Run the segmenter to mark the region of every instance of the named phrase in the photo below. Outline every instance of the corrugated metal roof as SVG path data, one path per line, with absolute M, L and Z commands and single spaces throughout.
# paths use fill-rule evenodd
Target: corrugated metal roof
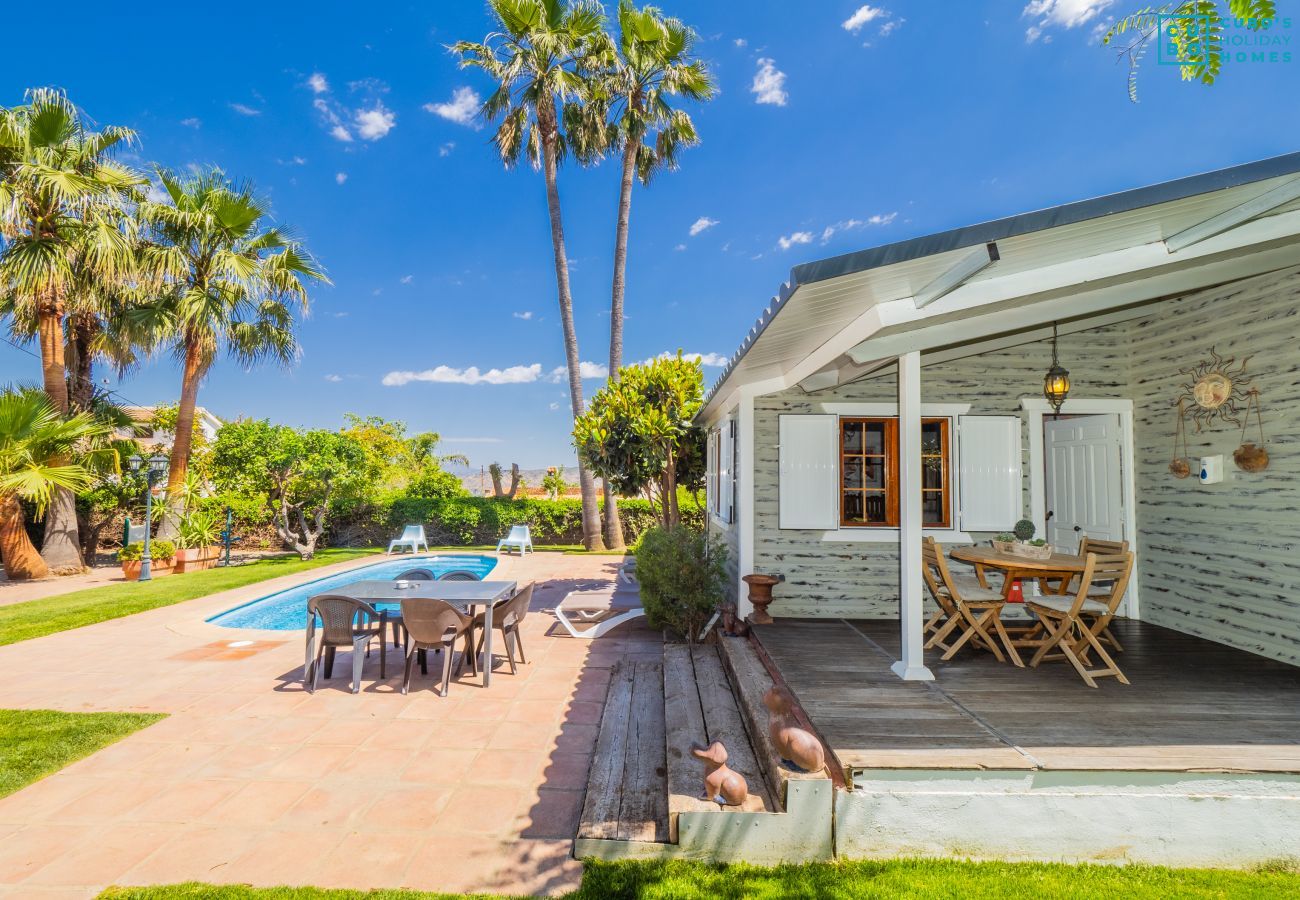
M 1300 151 L 1276 157 L 1095 198 L 1083 200 L 881 246 L 795 266 L 789 279 L 761 314 L 709 392 L 705 404 L 712 400 L 738 365 L 800 287 L 957 250 L 1172 202 L 1300 172 Z

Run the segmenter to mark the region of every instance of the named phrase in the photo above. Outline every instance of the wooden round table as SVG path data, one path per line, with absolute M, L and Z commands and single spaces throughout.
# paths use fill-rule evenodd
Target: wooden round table
M 1083 572 L 1086 565 L 1085 557 L 1056 553 L 1045 559 L 1035 559 L 1014 554 L 1000 552 L 990 547 L 982 546 L 964 546 L 952 549 L 949 555 L 953 559 L 974 565 L 979 576 L 983 579 L 985 569 L 997 569 L 1004 573 L 1002 594 L 1006 599 L 1014 582 L 1018 580 L 1041 579 L 1059 579 L 1058 593 L 1065 593 L 1073 577 Z

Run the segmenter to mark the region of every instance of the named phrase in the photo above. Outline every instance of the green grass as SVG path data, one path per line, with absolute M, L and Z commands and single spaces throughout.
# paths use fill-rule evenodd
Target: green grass
M 711 900 L 822 898 L 829 900 L 859 900 L 863 898 L 914 898 L 920 900 L 1042 897 L 1085 900 L 1100 897 L 1123 897 L 1127 900 L 1163 900 L 1167 898 L 1275 898 L 1300 895 L 1300 875 L 1294 870 L 1245 871 L 1121 866 L 902 860 L 898 861 L 815 864 L 769 868 L 742 866 L 719 867 L 695 863 L 587 863 L 581 888 L 566 896 L 573 900 Z M 435 900 L 449 895 L 408 891 L 363 892 L 306 888 L 267 888 L 187 884 L 146 888 L 111 888 L 100 896 L 114 900 L 354 900 Z
M 51 773 L 165 717 L 161 714 L 112 713 L 105 712 L 73 713 L 48 710 L 0 710 L 0 797 L 4 797 Z
M 0 646 L 6 645 L 182 602 L 269 579 L 374 554 L 376 550 L 323 550 L 312 560 L 304 561 L 294 556 L 276 557 L 242 565 L 166 577 L 143 583 L 114 583 L 58 596 L 0 607 Z

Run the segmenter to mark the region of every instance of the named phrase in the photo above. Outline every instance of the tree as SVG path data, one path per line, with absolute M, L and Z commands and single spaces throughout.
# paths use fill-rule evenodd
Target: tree
M 436 432 L 424 432 L 408 436 L 406 423 L 399 421 L 388 421 L 378 416 L 363 417 L 350 413 L 344 415 L 347 425 L 341 433 L 358 440 L 375 471 L 374 482 L 377 492 L 400 493 L 427 499 L 439 499 L 466 493 L 458 478 L 442 468 L 447 463 L 468 464 L 468 458 L 461 454 L 441 454 L 437 452 L 442 437 Z
M 600 88 L 587 108 L 589 126 L 601 130 L 580 144 L 579 153 L 610 150 L 621 157 L 621 173 L 615 243 L 611 299 L 609 372 L 614 380 L 623 365 L 623 339 L 626 269 L 633 185 L 638 178 L 646 187 L 659 169 L 675 170 L 679 148 L 699 143 L 694 124 L 687 113 L 670 105 L 674 97 L 703 102 L 712 98 L 715 86 L 703 62 L 692 57 L 695 33 L 676 18 L 667 18 L 654 6 L 637 7 L 628 0 L 621 0 L 618 12 L 618 39 L 615 51 L 595 79 Z M 606 541 L 611 547 L 622 547 L 622 531 L 609 483 L 605 487 Z
M 512 463 L 510 473 L 510 486 L 508 490 L 503 487 L 504 470 L 500 463 L 492 462 L 488 468 L 493 486 L 494 495 L 496 499 L 513 500 L 522 484 L 520 469 L 517 463 Z
M 332 503 L 354 498 L 366 490 L 374 470 L 361 443 L 350 435 L 320 429 L 300 431 L 263 420 L 247 420 L 229 424 L 220 431 L 213 452 L 214 479 L 220 489 L 262 496 L 273 515 L 273 524 L 282 541 L 305 559 L 311 559 L 324 532 Z
M 199 385 L 222 349 L 244 366 L 270 359 L 289 365 L 296 360 L 298 348 L 294 332 L 294 312 L 308 309 L 307 280 L 327 281 L 323 271 L 297 241 L 289 240 L 281 230 L 267 226 L 269 208 L 248 184 L 234 183 L 216 168 L 185 177 L 160 169 L 155 174 L 169 201 L 144 203 L 141 214 L 150 227 L 151 244 L 142 251 L 147 265 L 162 284 L 162 300 L 139 311 L 134 318 L 149 331 L 161 332 L 182 364 L 182 383 L 167 485 L 167 511 L 160 534 L 171 539 L 178 533 L 181 495 L 191 455 L 191 442 Z
M 6 576 L 11 579 L 41 578 L 51 571 L 26 534 L 23 501 L 33 504 L 38 517 L 47 513 L 58 491 L 76 492 L 90 484 L 91 474 L 82 463 L 69 461 L 80 443 L 106 436 L 106 429 L 86 413 L 65 417 L 45 394 L 33 388 L 0 392 L 0 556 Z
M 1184 0 L 1177 2 L 1145 7 L 1115 22 L 1105 33 L 1101 43 L 1108 46 L 1118 37 L 1126 34 L 1130 40 L 1119 49 L 1119 57 L 1128 61 L 1128 91 L 1131 102 L 1137 102 L 1137 70 L 1152 40 L 1164 41 L 1171 51 L 1171 61 L 1181 61 L 1180 72 L 1183 81 L 1198 81 L 1205 85 L 1213 85 L 1221 72 L 1224 55 L 1223 43 L 1225 18 L 1237 19 L 1248 28 L 1257 31 L 1271 28 L 1277 14 L 1275 0 Z
M 129 278 L 135 259 L 124 209 L 145 179 L 110 159 L 113 150 L 134 140 L 133 131 L 112 125 L 92 132 L 80 112 L 61 91 L 38 89 L 27 92 L 25 105 L 0 111 L 0 314 L 7 315 L 18 338 L 38 336 L 44 390 L 59 414 L 70 410 L 65 354 L 67 319 L 91 293 L 84 288 L 97 283 L 107 290 Z M 82 568 L 73 493 L 56 486 L 50 499 L 42 557 L 56 574 Z M 50 466 L 59 470 L 68 460 L 54 459 Z
M 497 82 L 497 89 L 482 105 L 481 114 L 487 121 L 502 119 L 492 138 L 506 166 L 515 166 L 524 154 L 544 175 L 561 321 L 563 329 L 572 414 L 576 420 L 585 411 L 557 175 L 558 167 L 567 152 L 567 141 L 561 129 L 566 102 L 580 99 L 588 82 L 583 73 L 592 70 L 591 58 L 607 40 L 602 28 L 605 20 L 601 5 L 583 0 L 489 0 L 489 7 L 500 29 L 480 42 L 458 41 L 452 49 L 461 56 L 462 65 L 481 68 Z M 589 550 L 603 549 L 594 479 L 584 466 L 578 466 L 582 499 L 584 546 Z
M 678 356 L 623 368 L 617 381 L 613 381 L 594 396 L 589 411 L 575 422 L 574 437 L 579 457 L 624 497 L 645 493 L 652 503 L 658 502 L 660 517 L 666 528 L 679 524 L 678 489 L 685 474 L 690 481 L 696 478 L 702 453 L 703 431 L 692 422 L 703 402 L 702 368 L 698 361 L 684 359 L 679 351 Z

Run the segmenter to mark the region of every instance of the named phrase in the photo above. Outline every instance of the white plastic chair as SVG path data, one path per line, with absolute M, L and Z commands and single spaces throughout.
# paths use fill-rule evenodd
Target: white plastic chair
M 412 553 L 418 552 L 420 543 L 424 545 L 425 551 L 429 550 L 427 539 L 422 525 L 409 525 L 404 528 L 402 535 L 397 539 L 390 541 L 387 552 L 389 554 L 393 553 L 394 549 L 400 547 L 409 547 Z
M 521 556 L 526 555 L 526 551 L 534 550 L 528 525 L 513 525 L 509 535 L 498 542 L 497 549 L 498 553 L 502 552 L 503 548 L 518 547 Z

